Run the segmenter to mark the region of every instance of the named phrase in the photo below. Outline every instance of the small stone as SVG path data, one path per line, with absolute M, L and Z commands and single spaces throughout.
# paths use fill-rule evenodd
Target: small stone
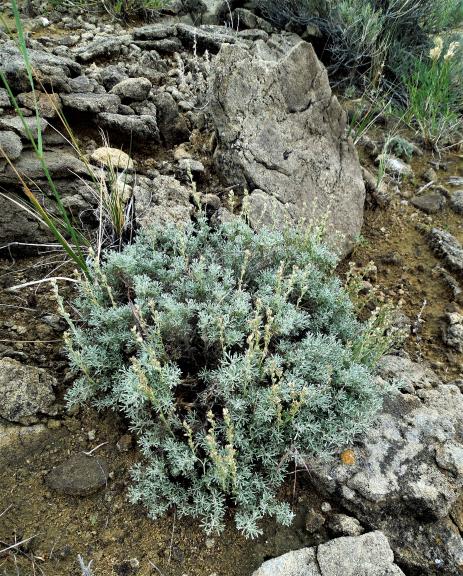
M 0 107 L 3 108 L 7 108 L 11 106 L 7 90 L 4 88 L 0 88 Z
M 394 562 L 394 554 L 385 535 L 381 532 L 376 531 L 361 536 L 337 538 L 319 546 L 292 551 L 282 556 L 266 561 L 252 576 L 405 576 Z
M 60 428 L 61 428 L 61 421 L 59 420 L 53 419 L 49 419 L 47 422 L 47 428 L 51 430 L 56 430 Z
M 51 313 L 50 314 L 46 314 L 40 318 L 43 323 L 49 326 L 56 331 L 61 332 L 66 329 L 66 323 L 64 319 L 60 315 Z
M 463 352 L 463 315 L 457 312 L 453 312 L 446 314 L 447 325 L 443 329 L 443 339 L 446 344 L 460 353 Z
M 439 379 L 435 373 L 429 368 L 422 364 L 418 364 L 405 357 L 397 356 L 388 354 L 382 357 L 379 361 L 376 369 L 378 374 L 385 380 L 399 384 L 400 389 L 409 393 L 414 393 L 415 389 L 429 389 L 439 384 Z
M 6 117 L 0 118 L 0 129 L 8 130 L 12 130 L 18 134 L 23 140 L 29 140 L 29 131 L 36 140 L 38 132 L 37 121 L 36 117 L 19 118 L 21 117 Z M 41 133 L 45 131 L 48 125 L 46 120 L 41 118 L 39 121 L 39 125 Z
M 109 91 L 116 85 L 122 81 L 128 78 L 127 74 L 120 67 L 116 65 L 109 65 L 101 71 L 100 77 L 103 84 L 105 88 Z
M 119 97 L 114 94 L 79 93 L 73 93 L 69 94 L 64 94 L 61 96 L 64 107 L 80 112 L 88 112 L 92 113 L 105 112 L 109 113 L 117 111 L 120 104 L 121 103 Z
M 201 205 L 207 208 L 208 207 L 212 208 L 214 210 L 218 210 L 221 206 L 221 201 L 219 197 L 217 195 L 213 194 L 203 194 L 200 199 Z
M 129 434 L 124 434 L 124 435 L 120 437 L 116 445 L 119 451 L 123 452 L 127 452 L 128 451 L 132 448 L 133 444 L 133 437 Z
M 424 172 L 423 175 L 423 180 L 426 182 L 436 182 L 436 181 L 438 178 L 436 171 L 432 168 L 430 168 Z
M 180 169 L 193 174 L 196 173 L 203 173 L 205 169 L 203 164 L 200 161 L 192 159 L 181 159 L 178 164 Z
M 112 56 L 116 56 L 121 53 L 123 46 L 128 45 L 132 39 L 130 35 L 124 35 L 126 36 L 108 37 L 99 37 L 97 38 L 87 45 L 82 47 L 77 50 L 76 55 L 77 61 L 85 63 L 98 59 Z
M 406 178 L 413 177 L 414 173 L 411 167 L 400 159 L 392 155 L 386 154 L 387 155 L 382 154 L 377 157 L 377 163 L 384 163 L 384 167 L 386 172 L 391 175 L 400 178 L 404 177 Z
M 193 158 L 191 153 L 188 149 L 188 144 L 183 143 L 176 147 L 174 151 L 174 158 L 177 162 L 183 159 L 189 159 Z
M 333 514 L 329 519 L 327 524 L 329 528 L 335 535 L 350 536 L 358 536 L 364 533 L 364 530 L 360 523 L 357 519 L 344 514 Z
M 0 131 L 0 157 L 5 156 L 12 161 L 17 159 L 21 154 L 23 147 L 20 137 L 15 133 L 11 131 Z
M 450 206 L 453 211 L 459 214 L 463 214 L 463 188 L 462 190 L 458 190 L 450 194 L 449 201 Z
M 140 77 L 138 78 L 130 78 L 123 80 L 117 84 L 111 89 L 111 93 L 115 94 L 121 98 L 121 100 L 136 101 L 144 101 L 148 96 L 152 87 L 151 82 L 146 78 Z
M 80 176 L 87 175 L 88 171 L 86 166 L 82 161 L 72 154 L 63 150 L 47 150 L 44 155 L 48 168 L 50 174 L 52 178 L 64 178 L 77 175 Z M 43 169 L 40 161 L 33 150 L 25 150 L 21 155 L 15 165 L 18 172 L 28 178 L 33 179 L 43 178 Z M 17 183 L 17 177 L 16 172 L 8 165 L 4 172 L 0 172 L 0 183 L 6 182 Z
M 452 269 L 462 272 L 463 270 L 463 247 L 457 239 L 448 232 L 437 228 L 433 228 L 428 236 L 431 247 L 439 256 L 441 256 Z
M 133 170 L 134 166 L 133 160 L 126 153 L 119 149 L 108 147 L 99 147 L 91 155 L 91 160 L 109 168 L 127 170 Z
M 196 46 L 196 49 L 201 52 L 207 50 L 213 53 L 217 53 L 224 44 L 236 44 L 238 38 L 235 32 L 223 26 L 205 25 L 197 26 L 181 23 L 176 26 L 178 36 L 184 45 L 191 46 Z
M 17 97 L 18 101 L 25 107 L 34 111 L 36 110 L 36 104 L 40 116 L 44 118 L 52 118 L 56 117 L 61 109 L 61 100 L 58 94 L 52 93 L 44 93 L 36 90 L 35 92 L 30 92 L 19 94 Z
M 142 116 L 151 116 L 154 118 L 158 117 L 156 105 L 152 102 L 148 100 L 144 100 L 140 102 L 136 101 L 132 101 L 130 105 L 137 115 Z
M 25 424 L 35 423 L 39 414 L 56 414 L 56 410 L 53 406 L 55 399 L 53 387 L 57 385 L 56 379 L 44 369 L 22 364 L 11 358 L 6 357 L 0 360 L 0 396 L 2 400 L 0 404 L 0 417 L 10 421 Z
M 306 516 L 305 523 L 305 528 L 309 533 L 313 533 L 319 531 L 324 524 L 325 520 L 324 516 L 312 508 L 308 512 Z
M 207 538 L 205 544 L 207 549 L 211 549 L 214 548 L 215 544 L 215 540 L 211 538 Z
M 269 37 L 268 33 L 262 30 L 256 29 L 248 29 L 246 30 L 242 30 L 238 32 L 238 36 L 243 39 L 253 41 L 253 42 L 259 40 L 267 41 Z
M 224 207 L 220 207 L 212 217 L 211 221 L 214 226 L 220 225 L 225 223 L 230 222 L 237 218 L 231 211 Z
M 96 431 L 94 430 L 90 430 L 87 434 L 88 440 L 90 441 L 94 441 L 96 437 Z
M 128 139 L 131 135 L 143 141 L 150 141 L 159 142 L 159 131 L 155 116 L 150 115 L 130 116 L 106 112 L 98 113 L 97 121 L 100 126 L 117 132 L 126 135 Z M 111 96 L 116 98 L 115 94 Z
M 177 38 L 166 38 L 157 40 L 145 42 L 138 42 L 137 45 L 143 44 L 144 49 L 148 43 L 149 45 L 149 49 L 153 49 L 162 54 L 167 54 L 181 51 L 182 47 L 181 41 Z
M 185 142 L 189 136 L 189 130 L 185 118 L 179 112 L 179 107 L 172 95 L 167 92 L 161 92 L 155 95 L 154 101 L 156 106 L 157 121 L 162 139 L 165 144 L 170 147 L 180 142 Z
M 332 507 L 330 503 L 328 502 L 323 502 L 321 506 L 321 508 L 322 512 L 327 513 L 331 511 L 332 509 Z
M 440 193 L 436 191 L 432 191 L 421 195 L 413 197 L 410 202 L 416 207 L 428 214 L 435 214 L 443 209 L 446 203 L 446 198 Z
M 9 453 L 17 465 L 18 455 L 21 450 L 26 456 L 36 453 L 40 446 L 46 447 L 49 434 L 46 427 L 42 424 L 36 424 L 31 426 L 3 425 L 0 421 L 0 452 L 2 459 L 2 465 L 5 465 L 5 458 Z
M 125 104 L 121 104 L 118 108 L 118 114 L 126 115 L 130 116 L 135 114 L 135 110 L 130 106 Z
M 74 455 L 66 461 L 49 472 L 45 478 L 45 482 L 48 488 L 62 494 L 73 496 L 88 496 L 98 491 L 106 485 L 109 471 L 106 460 L 100 457 L 88 456 L 82 453 L 79 453 Z
M 453 186 L 463 186 L 463 177 L 461 176 L 456 176 L 449 178 L 448 183 L 449 184 Z
M 95 81 L 93 81 L 85 75 L 81 75 L 73 79 L 69 80 L 69 86 L 72 92 L 81 93 L 90 93 L 94 92 L 95 88 Z
M 439 446 L 436 450 L 436 461 L 439 467 L 452 473 L 457 477 L 463 476 L 463 446 L 449 442 L 442 446 Z
M 323 544 L 318 547 L 317 559 L 321 574 L 328 576 L 398 576 L 404 574 L 394 563 L 394 554 L 385 535 L 381 532 L 376 531 L 357 537 L 342 537 Z
M 273 26 L 266 20 L 254 14 L 254 12 L 248 9 L 244 8 L 236 8 L 232 14 L 232 18 L 233 22 L 239 23 L 239 27 L 248 29 L 257 30 L 264 30 L 267 34 L 271 34 L 274 30 Z
M 158 24 L 147 25 L 133 30 L 133 36 L 135 40 L 155 40 L 167 38 L 171 37 L 175 37 L 177 33 L 175 25 L 160 23 L 156 23 Z

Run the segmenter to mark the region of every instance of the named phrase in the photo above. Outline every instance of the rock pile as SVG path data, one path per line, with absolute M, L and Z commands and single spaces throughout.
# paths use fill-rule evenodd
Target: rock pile
M 272 34 L 272 27 L 238 8 L 242 31 L 209 23 L 196 27 L 184 21 L 151 24 L 118 35 L 106 25 L 63 38 L 30 40 L 37 91 L 32 95 L 20 52 L 12 42 L 3 42 L 0 64 L 25 115 L 28 130 L 15 115 L 5 94 L 0 94 L 4 113 L 0 121 L 0 144 L 26 181 L 33 180 L 46 196 L 49 192 L 40 164 L 30 148 L 29 135 L 37 132 L 34 114 L 36 99 L 43 117 L 40 128 L 43 135 L 45 160 L 68 209 L 83 221 L 90 221 L 97 199 L 87 161 L 99 175 L 102 163 L 94 159 L 95 144 L 85 139 L 82 159 L 53 128 L 59 128 L 58 111 L 73 120 L 78 132 L 81 125 L 106 132 L 110 145 L 142 160 L 129 163 L 135 174 L 130 184 L 135 195 L 135 207 L 144 213 L 137 218 L 143 225 L 159 215 L 189 218 L 193 190 L 191 178 L 200 183 L 194 189 L 220 199 L 214 206 L 224 218 L 226 197 L 232 186 L 238 198 L 248 191 L 250 216 L 253 225 L 324 220 L 334 247 L 344 254 L 360 231 L 364 198 L 363 180 L 355 150 L 345 135 L 345 115 L 329 87 L 326 72 L 309 44 L 290 34 Z M 2 197 L 0 206 L 8 216 L 0 227 L 0 245 L 18 242 L 38 242 L 50 239 L 29 215 Z M 0 183 L 15 191 L 18 176 L 8 163 L 0 160 Z M 221 2 L 199 10 L 208 22 L 224 8 Z M 174 148 L 180 144 L 184 153 L 178 156 Z M 151 198 L 152 209 L 147 210 L 147 198 Z M 167 158 L 159 162 L 151 160 L 159 156 Z M 173 206 L 181 196 L 180 209 Z M 248 29 L 260 25 L 265 29 Z

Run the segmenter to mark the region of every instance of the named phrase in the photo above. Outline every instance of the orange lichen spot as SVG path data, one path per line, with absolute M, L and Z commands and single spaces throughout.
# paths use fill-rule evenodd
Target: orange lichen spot
M 350 449 L 347 449 L 342 452 L 340 456 L 343 463 L 343 464 L 348 465 L 354 465 L 356 462 L 356 457 L 354 451 Z

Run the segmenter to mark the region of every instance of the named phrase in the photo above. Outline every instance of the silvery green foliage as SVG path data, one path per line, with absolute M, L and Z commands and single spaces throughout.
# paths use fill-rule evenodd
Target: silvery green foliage
M 295 229 L 281 232 L 265 229 L 255 234 L 241 218 L 213 229 L 202 217 L 197 223 L 181 228 L 174 225 L 151 228 L 120 253 L 109 253 L 103 266 L 93 268 L 94 280 L 83 285 L 77 302 L 78 322 L 72 322 L 67 345 L 73 366 L 82 374 L 68 394 L 69 404 L 90 402 L 99 409 L 110 407 L 124 414 L 137 434 L 144 460 L 133 469 L 134 486 L 130 490 L 131 501 L 143 503 L 155 519 L 174 506 L 178 514 L 199 517 L 208 532 L 222 530 L 226 508 L 234 507 L 236 526 L 251 538 L 259 534 L 259 519 L 268 514 L 287 525 L 293 517 L 289 506 L 275 497 L 291 461 L 325 453 L 349 441 L 368 425 L 381 403 L 381 393 L 371 374 L 370 359 L 375 357 L 375 342 L 369 339 L 365 327 L 356 320 L 351 301 L 333 272 L 337 260 L 316 236 Z
M 78 560 L 81 571 L 82 576 L 93 576 L 93 572 L 91 567 L 92 563 L 92 561 L 90 561 L 87 565 L 85 562 L 81 556 L 82 555 L 78 555 Z

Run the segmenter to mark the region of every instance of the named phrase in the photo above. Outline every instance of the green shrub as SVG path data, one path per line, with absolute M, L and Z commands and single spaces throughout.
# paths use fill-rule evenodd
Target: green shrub
M 416 128 L 425 144 L 437 148 L 452 141 L 455 135 L 462 132 L 463 126 L 461 113 L 463 108 L 463 95 L 461 90 L 459 74 L 455 73 L 459 66 L 455 55 L 460 48 L 458 42 L 452 42 L 445 50 L 442 38 L 436 37 L 435 44 L 428 57 L 414 60 L 412 75 L 402 78 L 407 89 L 408 99 L 405 118 L 411 126 Z
M 407 140 L 400 136 L 396 135 L 386 139 L 383 152 L 386 157 L 389 152 L 400 158 L 404 158 L 409 162 L 416 151 L 416 146 Z
M 261 14 L 278 27 L 284 28 L 287 24 L 292 23 L 301 25 L 305 25 L 317 18 L 321 18 L 326 17 L 329 13 L 330 0 L 256 0 L 256 7 L 260 10 Z
M 159 226 L 143 232 L 136 242 L 119 253 L 108 253 L 106 262 L 93 270 L 92 280 L 84 282 L 74 306 L 78 320 L 70 323 L 67 345 L 72 365 L 81 375 L 67 395 L 70 405 L 89 402 L 99 409 L 111 408 L 123 413 L 137 436 L 144 461 L 134 467 L 130 500 L 143 503 L 155 519 L 174 506 L 178 514 L 200 517 L 207 531 L 221 531 L 227 506 L 235 508 L 235 524 L 247 537 L 259 534 L 258 520 L 270 514 L 285 525 L 292 521 L 290 506 L 276 498 L 291 460 L 300 464 L 305 457 L 325 455 L 355 438 L 370 422 L 381 403 L 382 393 L 370 371 L 388 345 L 381 322 L 360 323 L 355 316 L 352 301 L 334 274 L 336 258 L 314 234 L 295 229 L 282 232 L 265 229 L 255 234 L 241 218 L 213 228 L 201 216 L 196 224 Z
M 340 77 L 346 77 L 357 82 L 362 78 L 377 84 L 384 73 L 392 74 L 394 80 L 400 79 L 404 66 L 412 55 L 421 56 L 429 45 L 429 35 L 437 33 L 451 26 L 456 26 L 463 18 L 463 1 L 459 0 L 386 0 L 259 0 L 258 5 L 263 15 L 270 19 L 275 25 L 283 27 L 290 23 L 294 25 L 306 25 L 310 23 L 318 25 L 325 39 L 324 56 L 330 58 L 327 62 L 331 74 L 340 73 Z

